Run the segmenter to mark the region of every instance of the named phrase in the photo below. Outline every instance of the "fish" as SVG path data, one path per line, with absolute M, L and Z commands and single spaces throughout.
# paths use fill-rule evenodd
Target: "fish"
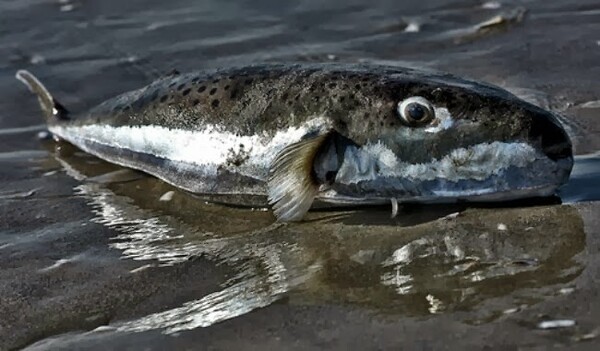
M 219 196 L 234 195 L 255 195 L 263 198 L 279 221 L 301 221 L 316 202 L 350 206 L 392 203 L 396 212 L 398 203 L 498 202 L 533 197 L 552 196 L 568 179 L 573 166 L 573 153 L 571 140 L 555 114 L 524 101 L 500 87 L 444 73 L 399 67 L 367 64 L 312 63 L 308 64 L 268 64 L 226 68 L 188 73 L 175 72 L 134 91 L 126 92 L 83 112 L 73 113 L 56 100 L 36 77 L 24 69 L 15 74 L 38 98 L 48 129 L 54 136 L 106 161 L 145 172 L 190 193 Z

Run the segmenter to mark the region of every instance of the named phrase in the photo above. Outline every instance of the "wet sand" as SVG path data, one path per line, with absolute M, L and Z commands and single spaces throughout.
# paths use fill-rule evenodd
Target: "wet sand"
M 0 106 L 0 349 L 232 349 L 551 349 L 597 349 L 600 341 L 600 233 L 598 131 L 600 59 L 600 7 L 593 1 L 538 1 L 493 3 L 441 1 L 424 3 L 299 1 L 277 6 L 272 1 L 195 4 L 191 1 L 73 2 L 71 8 L 53 1 L 9 1 L 0 5 L 0 85 L 3 95 Z M 279 226 L 268 212 L 205 203 L 148 176 L 110 165 L 65 145 L 36 139 L 42 118 L 33 97 L 13 79 L 16 69 L 26 68 L 36 73 L 66 106 L 78 111 L 126 90 L 133 89 L 174 68 L 181 71 L 251 63 L 330 60 L 345 62 L 363 61 L 440 69 L 501 85 L 523 97 L 563 114 L 578 155 L 572 181 L 559 193 L 564 204 L 548 201 L 491 208 L 439 207 L 407 207 L 393 220 L 387 207 L 311 213 L 308 222 Z M 574 321 L 574 326 L 544 330 L 539 323 L 558 320 Z M 173 191 L 169 202 L 159 199 Z

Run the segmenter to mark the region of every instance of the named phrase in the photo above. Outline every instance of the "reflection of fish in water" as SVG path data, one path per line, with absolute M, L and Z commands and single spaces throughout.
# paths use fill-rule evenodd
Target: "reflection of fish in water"
M 248 194 L 267 195 L 279 220 L 300 220 L 312 205 L 315 198 L 332 203 L 369 204 L 387 201 L 418 202 L 491 201 L 550 195 L 567 180 L 572 166 L 572 152 L 570 140 L 553 115 L 521 100 L 499 88 L 446 75 L 391 67 L 339 65 L 269 65 L 169 76 L 138 90 L 126 93 L 107 101 L 79 116 L 71 116 L 28 71 L 19 71 L 16 76 L 37 93 L 51 132 L 88 152 L 111 162 L 144 171 L 188 191 L 204 194 Z
M 122 258 L 148 261 L 150 265 L 168 266 L 181 264 L 200 256 L 233 269 L 221 289 L 173 308 L 128 321 L 110 323 L 116 332 L 137 332 L 161 328 L 168 334 L 210 325 L 269 305 L 285 296 L 290 297 L 294 305 L 330 304 L 359 305 L 389 315 L 410 316 L 457 311 L 461 311 L 461 321 L 489 321 L 502 316 L 504 311 L 515 306 L 524 307 L 552 297 L 547 289 L 558 290 L 557 284 L 570 284 L 581 272 L 583 262 L 574 258 L 586 246 L 582 220 L 577 209 L 570 206 L 500 209 L 470 209 L 457 216 L 438 220 L 422 219 L 423 211 L 408 213 L 399 220 L 392 220 L 384 212 L 366 208 L 350 212 L 338 212 L 335 220 L 309 221 L 292 227 L 270 222 L 271 218 L 265 213 L 207 204 L 188 196 L 175 196 L 168 206 L 156 201 L 156 196 L 140 190 L 151 188 L 157 193 L 163 193 L 172 187 L 144 176 L 133 184 L 115 183 L 109 184 L 86 182 L 77 187 L 78 192 L 93 209 L 95 222 L 108 226 L 119 233 L 111 242 L 110 247 L 122 251 Z M 69 175 L 79 180 L 97 178 L 98 167 L 84 161 L 87 157 L 79 155 L 66 156 L 57 153 L 56 158 Z M 497 230 L 498 223 L 506 224 L 505 230 Z M 106 180 L 111 173 L 101 176 Z

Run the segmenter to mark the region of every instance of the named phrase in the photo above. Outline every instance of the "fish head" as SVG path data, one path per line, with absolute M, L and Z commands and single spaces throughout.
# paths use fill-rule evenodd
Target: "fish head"
M 573 164 L 572 143 L 555 115 L 520 99 L 499 87 L 444 75 L 402 74 L 389 74 L 375 83 L 374 93 L 355 109 L 349 112 L 347 119 L 334 137 L 322 149 L 314 160 L 314 173 L 321 186 L 320 199 L 337 203 L 379 203 L 394 198 L 401 202 L 505 201 L 530 197 L 549 196 L 568 180 Z

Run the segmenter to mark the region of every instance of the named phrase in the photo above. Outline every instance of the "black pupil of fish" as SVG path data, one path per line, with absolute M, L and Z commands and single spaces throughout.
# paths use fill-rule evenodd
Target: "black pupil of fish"
M 413 103 L 408 105 L 407 110 L 408 116 L 412 119 L 416 121 L 421 121 L 424 117 L 425 119 L 426 113 L 425 108 L 420 104 L 416 103 Z

